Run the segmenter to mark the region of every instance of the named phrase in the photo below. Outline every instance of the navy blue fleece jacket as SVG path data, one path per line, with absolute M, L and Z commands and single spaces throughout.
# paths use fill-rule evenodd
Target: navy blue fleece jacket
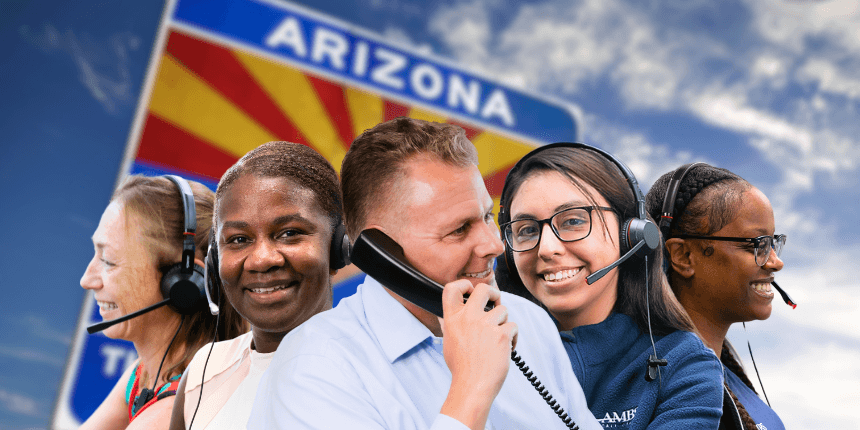
M 630 316 L 614 313 L 601 323 L 579 327 L 560 333 L 574 370 L 584 391 L 590 410 L 606 429 L 640 430 L 699 429 L 718 429 L 723 397 L 723 383 L 721 366 L 715 354 L 703 344 L 695 334 L 684 331 L 677 331 L 665 336 L 654 337 L 659 357 L 668 360 L 668 365 L 661 367 L 662 380 L 645 381 L 647 357 L 653 353 L 648 333 L 643 333 Z

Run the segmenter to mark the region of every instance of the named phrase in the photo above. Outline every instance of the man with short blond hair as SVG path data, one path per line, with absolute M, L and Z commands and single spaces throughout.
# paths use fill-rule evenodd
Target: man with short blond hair
M 474 145 L 466 138 L 464 130 L 456 125 L 418 120 L 409 118 L 399 118 L 378 125 L 362 133 L 351 146 L 348 155 L 344 158 L 341 170 L 342 191 L 345 196 L 345 217 L 349 236 L 355 239 L 367 223 L 368 216 L 378 207 L 391 207 L 402 194 L 401 180 L 406 172 L 407 161 L 420 155 L 433 158 L 453 166 L 464 167 L 478 164 L 478 156 Z
M 513 345 L 552 395 L 582 429 L 602 429 L 589 411 L 554 324 L 545 311 L 524 299 L 497 290 L 492 264 L 504 249 L 494 220 L 493 203 L 477 167 L 477 153 L 460 127 L 406 118 L 399 118 L 372 127 L 357 138 L 344 159 L 341 172 L 347 228 L 352 238 L 366 228 L 378 228 L 399 243 L 409 264 L 443 286 L 443 319 L 415 305 L 368 277 L 354 295 L 341 301 L 337 308 L 317 315 L 284 338 L 259 388 L 248 429 L 335 428 L 366 429 L 560 429 L 567 428 L 509 358 Z M 494 305 L 491 311 L 484 310 L 488 302 Z

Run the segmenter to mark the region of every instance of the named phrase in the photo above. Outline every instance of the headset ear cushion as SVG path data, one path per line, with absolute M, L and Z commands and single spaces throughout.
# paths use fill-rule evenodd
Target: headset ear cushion
M 330 249 L 330 270 L 338 270 L 350 264 L 350 242 L 344 225 L 341 223 L 337 225 L 333 234 Z
M 630 226 L 634 218 L 629 218 L 622 223 L 621 228 L 619 242 L 620 240 L 620 255 L 623 255 L 629 251 L 632 247 L 632 246 L 629 240 Z
M 192 273 L 182 273 L 182 263 L 178 263 L 169 267 L 164 274 L 160 285 L 162 294 L 165 299 L 170 299 L 170 306 L 179 313 L 183 315 L 190 315 L 202 309 L 203 305 L 206 301 L 204 287 L 204 277 L 201 269 L 196 265 L 193 266 Z
M 645 241 L 645 245 L 637 251 L 636 256 L 642 257 L 650 253 L 658 247 L 660 242 L 660 235 L 659 228 L 651 221 L 647 219 L 634 218 L 630 218 L 622 224 L 620 241 L 621 255 L 626 253 L 641 241 Z
M 207 301 L 211 310 L 218 307 L 218 303 L 220 299 L 221 283 L 219 270 L 218 253 L 217 246 L 210 246 L 210 248 L 206 259 L 205 286 L 208 292 Z

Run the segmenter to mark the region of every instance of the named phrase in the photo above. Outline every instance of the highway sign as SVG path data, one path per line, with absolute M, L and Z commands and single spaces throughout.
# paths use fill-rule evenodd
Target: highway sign
M 350 143 L 364 130 L 386 120 L 406 116 L 461 125 L 479 151 L 479 168 L 496 203 L 506 174 L 515 162 L 533 147 L 547 142 L 576 140 L 579 132 L 576 117 L 568 106 L 481 77 L 450 62 L 421 53 L 344 22 L 295 5 L 278 2 L 243 0 L 180 0 L 167 3 L 120 173 L 177 174 L 215 187 L 222 173 L 248 151 L 267 141 L 284 140 L 306 144 L 325 156 L 338 171 Z M 136 358 L 132 344 L 85 333 L 85 326 L 101 320 L 90 293 L 83 306 L 76 335 L 54 411 L 52 426 L 56 429 L 74 429 L 96 409 L 127 365 Z M 336 300 L 353 293 L 362 275 L 351 266 L 340 271 L 335 284 Z

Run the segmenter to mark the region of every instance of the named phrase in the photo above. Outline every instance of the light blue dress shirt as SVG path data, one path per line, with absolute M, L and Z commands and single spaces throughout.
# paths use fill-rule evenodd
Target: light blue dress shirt
M 316 315 L 284 338 L 259 386 L 248 425 L 249 430 L 290 429 L 396 429 L 400 430 L 451 429 L 463 430 L 468 427 L 452 418 L 439 413 L 450 387 L 451 375 L 441 353 L 442 338 L 437 338 L 405 308 L 389 295 L 377 281 L 368 276 L 354 295 L 343 300 L 335 309 Z M 509 320 L 517 323 L 519 330 L 517 351 L 555 398 L 582 429 L 602 429 L 589 411 L 581 388 L 575 377 L 555 326 L 544 310 L 521 298 L 503 292 L 501 302 L 509 309 Z M 499 395 L 493 402 L 486 429 L 565 429 L 564 425 L 515 365 L 511 362 L 508 374 Z

